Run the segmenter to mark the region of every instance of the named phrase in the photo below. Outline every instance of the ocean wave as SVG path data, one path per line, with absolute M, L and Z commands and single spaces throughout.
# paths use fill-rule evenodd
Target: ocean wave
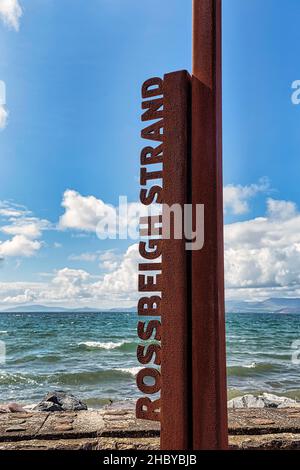
M 253 369 L 251 368 L 256 368 L 257 364 L 256 362 L 252 362 L 251 364 L 245 365 L 242 367 Z
M 13 364 L 17 365 L 22 364 L 33 362 L 46 363 L 54 363 L 58 362 L 62 360 L 62 356 L 56 354 L 52 354 L 48 353 L 50 354 L 33 354 L 27 355 L 20 357 L 18 357 L 9 361 L 9 364 Z
M 134 375 L 134 368 L 123 369 L 119 369 L 103 369 L 91 371 L 58 372 L 47 374 L 38 374 L 6 373 L 0 374 L 0 385 L 20 385 L 24 384 L 33 385 L 46 384 L 58 386 L 93 385 L 100 384 L 102 385 L 114 382 L 119 382 L 128 380 L 128 377 Z
M 0 330 L 0 334 L 6 334 L 9 332 L 5 330 Z
M 94 371 L 83 371 L 62 373 L 58 373 L 51 375 L 48 379 L 49 382 L 52 383 L 64 385 L 70 385 L 93 384 L 103 384 L 111 382 L 118 382 L 124 380 L 128 380 L 128 375 L 132 376 L 133 372 L 129 373 L 130 369 L 126 370 L 117 369 L 102 369 Z
M 227 369 L 228 376 L 234 376 L 243 377 L 251 375 L 261 374 L 265 374 L 269 372 L 279 371 L 278 370 L 279 367 L 278 364 L 270 363 L 259 363 L 253 362 L 249 364 L 245 364 L 237 366 L 229 366 Z
M 6 385 L 4 386 L 11 385 L 39 385 L 38 376 L 29 374 L 23 374 L 19 373 L 13 374 L 4 372 L 0 374 L 0 385 Z
M 289 351 L 284 351 L 280 352 L 261 350 L 252 350 L 244 351 L 231 349 L 230 351 L 230 355 L 231 357 L 235 357 L 239 355 L 242 356 L 251 356 L 251 358 L 253 358 L 259 356 L 259 360 L 261 360 L 261 358 L 268 358 L 273 360 L 289 360 L 290 362 L 291 356 L 291 352 Z
M 136 344 L 135 342 L 131 342 L 127 340 L 121 340 L 123 341 L 115 342 L 110 342 L 112 341 L 107 342 L 87 341 L 78 343 L 78 346 L 84 347 L 91 350 L 94 349 L 100 349 L 109 350 L 120 349 L 125 351 L 126 350 L 130 351 L 136 348 Z
M 143 367 L 132 367 L 130 368 L 119 368 L 115 369 L 125 374 L 130 375 L 135 377 L 142 368 Z

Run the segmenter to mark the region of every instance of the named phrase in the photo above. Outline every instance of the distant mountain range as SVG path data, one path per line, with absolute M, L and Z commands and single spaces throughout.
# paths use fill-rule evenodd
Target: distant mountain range
M 264 301 L 259 302 L 243 301 L 226 301 L 226 313 L 274 313 L 281 314 L 300 313 L 300 298 L 271 298 Z
M 58 307 L 39 305 L 22 305 L 15 307 L 11 308 L 7 308 L 0 311 L 0 313 L 36 313 L 34 312 L 41 313 L 86 313 L 109 312 L 135 312 L 136 308 L 135 306 L 127 308 L 119 308 L 105 309 L 101 308 L 101 309 L 85 307 L 86 308 L 72 308 Z
M 265 313 L 288 314 L 294 313 L 296 314 L 300 313 L 300 298 L 271 298 L 261 302 L 241 301 L 226 301 L 226 313 Z M 47 313 L 84 313 L 107 312 L 136 312 L 136 307 L 134 306 L 127 308 L 115 308 L 107 309 L 99 308 L 101 309 L 85 307 L 87 308 L 70 308 L 39 305 L 23 305 L 12 308 L 0 310 L 0 313 L 32 313 L 36 312 Z

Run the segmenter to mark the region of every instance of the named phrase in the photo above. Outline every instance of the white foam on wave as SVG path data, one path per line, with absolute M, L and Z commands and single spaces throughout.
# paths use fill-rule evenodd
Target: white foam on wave
M 0 330 L 0 334 L 6 334 L 9 332 L 5 330 Z
M 115 349 L 120 347 L 124 344 L 128 342 L 128 341 L 123 340 L 125 341 L 115 342 L 104 342 L 88 341 L 79 343 L 79 345 L 83 345 L 89 348 L 102 349 L 110 350 L 111 349 Z
M 250 364 L 243 365 L 243 367 L 253 369 L 251 368 L 255 368 L 257 365 L 257 363 L 255 362 L 253 362 Z
M 132 367 L 130 368 L 119 368 L 115 369 L 126 374 L 129 374 L 135 376 L 139 373 L 138 372 L 143 368 L 141 367 Z

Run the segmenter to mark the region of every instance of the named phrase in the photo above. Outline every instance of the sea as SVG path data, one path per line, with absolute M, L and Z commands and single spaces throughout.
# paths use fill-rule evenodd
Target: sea
M 111 402 L 133 403 L 136 398 L 140 396 L 135 383 L 135 377 L 140 368 L 136 356 L 138 340 L 136 331 L 137 317 L 136 313 L 120 312 L 78 313 L 0 313 L 0 351 L 6 352 L 5 357 L 0 355 L 0 403 L 15 402 L 27 405 L 37 404 L 49 391 L 63 390 L 79 397 L 91 408 L 99 408 Z M 267 392 L 300 400 L 300 315 L 293 314 L 249 313 L 231 313 L 226 316 L 228 399 L 248 393 L 257 394 Z

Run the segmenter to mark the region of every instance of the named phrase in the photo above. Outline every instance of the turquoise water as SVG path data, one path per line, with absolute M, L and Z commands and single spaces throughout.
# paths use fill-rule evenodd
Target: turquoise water
M 13 401 L 30 404 L 38 402 L 44 394 L 51 390 L 62 389 L 75 394 L 86 401 L 90 407 L 100 407 L 111 400 L 118 401 L 135 399 L 139 395 L 135 383 L 135 375 L 139 369 L 135 351 L 137 344 L 136 328 L 137 316 L 132 313 L 60 313 L 0 314 L 0 340 L 6 343 L 6 364 L 0 364 L 0 402 Z M 227 318 L 227 356 L 229 397 L 249 392 L 257 393 L 264 391 L 300 398 L 300 366 L 292 363 L 292 343 L 300 338 L 300 315 L 246 314 L 229 314 Z
M 227 332 L 227 367 L 229 394 L 229 398 L 249 392 L 255 393 L 262 392 L 268 392 L 286 396 L 296 399 L 300 399 L 300 364 L 292 363 L 292 355 L 300 349 L 300 341 L 296 351 L 292 346 L 294 342 L 300 339 L 300 315 L 283 315 L 264 313 L 252 313 L 248 314 L 227 314 L 226 328 Z M 300 358 L 300 351 L 295 358 Z

